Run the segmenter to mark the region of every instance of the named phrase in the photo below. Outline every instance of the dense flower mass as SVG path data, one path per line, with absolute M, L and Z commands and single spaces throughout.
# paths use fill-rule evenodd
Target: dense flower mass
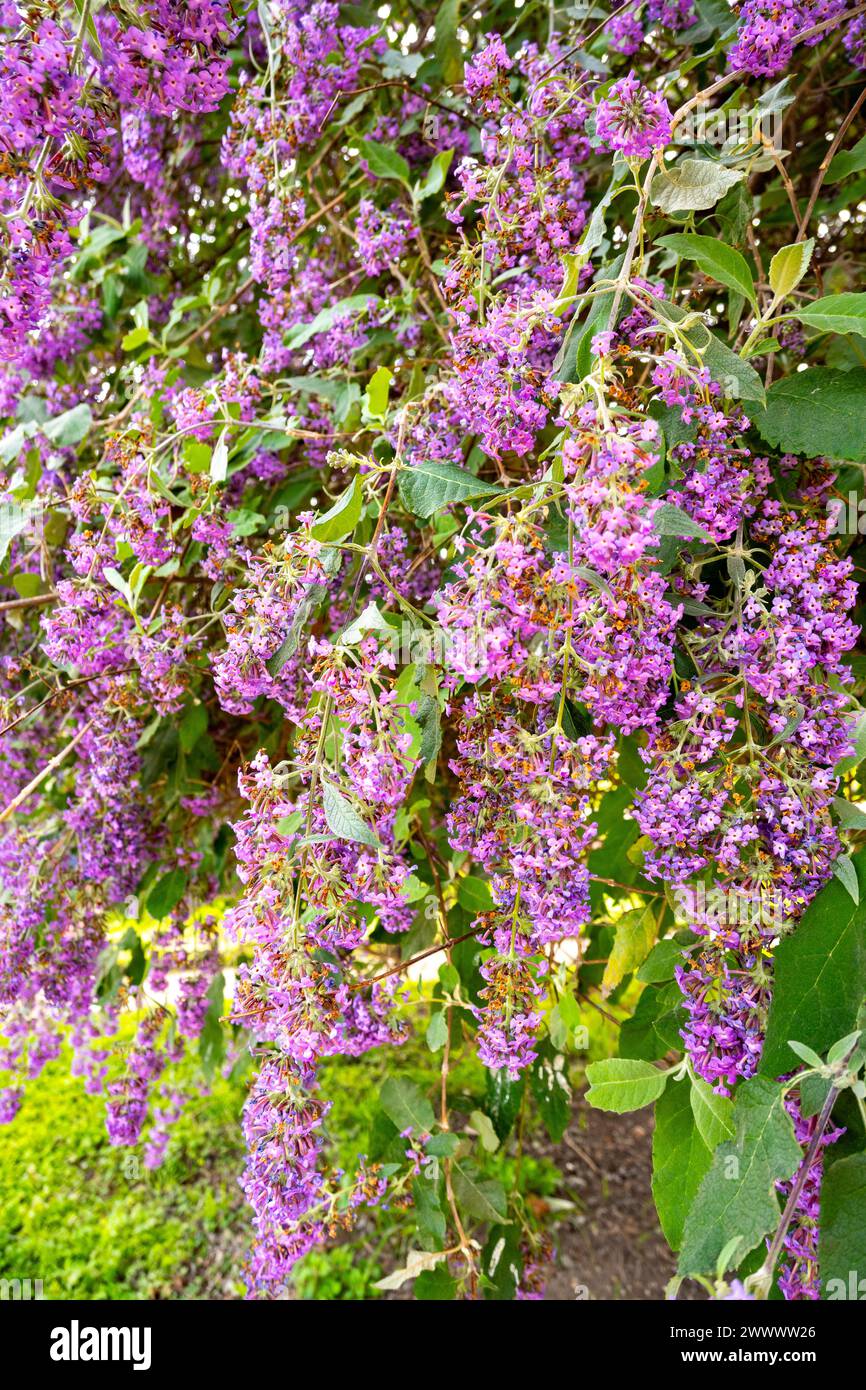
M 863 447 L 862 141 L 856 143 L 866 55 L 866 16 L 840 0 L 748 0 L 731 7 L 643 0 L 596 20 L 575 6 L 339 6 L 327 0 L 150 0 L 138 6 L 3 1 L 0 92 L 0 1123 L 28 1104 L 27 1083 L 66 1049 L 88 1092 L 104 1095 L 108 1141 L 159 1167 L 190 1094 L 189 1069 L 246 1076 L 244 1190 L 254 1231 L 242 1284 L 250 1298 L 282 1296 L 304 1257 L 334 1237 L 396 1225 L 407 1259 L 384 1289 L 415 1279 L 419 1297 L 539 1299 L 556 1256 L 552 1206 L 534 1197 L 522 1146 L 536 1122 L 559 1140 L 596 1014 L 620 1053 L 587 1066 L 589 1104 L 627 1109 L 648 1075 L 656 1106 L 654 1195 L 680 1270 L 720 1299 L 821 1296 L 822 1183 L 833 1180 L 832 1155 L 864 1149 L 859 1006 L 866 911 L 861 794 L 866 678 L 857 622 Z M 724 1194 L 751 1247 L 708 1228 L 720 1141 L 768 1132 L 764 1188 Z M 383 1078 L 373 1130 L 346 1159 L 334 1080 L 375 1050 Z M 697 1201 L 687 1214 L 666 1145 L 688 1149 Z M 845 1000 L 814 958 L 814 935 L 852 978 Z

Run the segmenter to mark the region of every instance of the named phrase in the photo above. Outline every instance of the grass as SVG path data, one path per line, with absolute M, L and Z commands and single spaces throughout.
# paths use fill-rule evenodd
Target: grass
M 112 1299 L 229 1296 L 236 1251 L 245 1247 L 247 1216 L 237 1182 L 243 1150 L 240 1128 L 241 1088 L 217 1079 L 208 1096 L 194 1095 L 174 1130 L 165 1165 L 152 1173 L 143 1167 L 139 1150 L 111 1148 L 105 1132 L 103 1097 L 86 1095 L 80 1079 L 69 1076 L 69 1057 L 62 1055 L 29 1084 L 19 1116 L 0 1132 L 0 1278 L 42 1280 L 45 1299 Z
M 70 1076 L 68 1055 L 63 1054 L 28 1085 L 21 1111 L 11 1125 L 0 1128 L 0 1279 L 42 1280 L 45 1299 L 230 1298 L 242 1296 L 241 1269 L 250 1233 L 249 1213 L 237 1183 L 244 1159 L 240 1121 L 245 1085 L 217 1078 L 206 1096 L 196 1092 L 195 1063 L 186 1063 L 191 1097 L 172 1134 L 164 1167 L 152 1172 L 143 1167 L 140 1149 L 114 1149 L 106 1138 L 103 1097 L 86 1095 L 81 1080 Z M 361 1153 L 370 1154 L 380 1088 L 388 1075 L 398 1073 L 427 1090 L 438 1065 L 418 1034 L 402 1048 L 377 1050 L 361 1058 L 331 1058 L 321 1067 L 321 1090 L 334 1103 L 327 1121 L 334 1162 L 350 1172 Z M 352 1235 L 304 1258 L 296 1270 L 295 1296 L 303 1300 L 377 1299 L 376 1280 L 401 1263 L 414 1225 L 410 1214 L 385 1208 L 361 1213 Z M 449 1078 L 449 1103 L 455 1127 L 484 1103 L 485 1073 L 471 1051 L 457 1062 Z M 519 1183 L 525 1193 L 543 1196 L 555 1192 L 560 1177 L 552 1161 L 525 1156 Z M 590 1054 L 605 1055 L 605 1020 L 590 1015 Z M 502 1153 L 489 1162 L 508 1187 L 515 1178 L 514 1160 Z

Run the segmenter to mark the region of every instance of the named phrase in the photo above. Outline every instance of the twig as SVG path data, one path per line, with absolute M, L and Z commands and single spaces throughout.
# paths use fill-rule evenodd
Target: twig
M 0 814 L 0 823 L 4 822 L 11 817 L 38 787 L 57 769 L 90 729 L 95 721 L 92 717 L 59 753 L 52 758 L 36 777 L 19 792 Z
M 57 597 L 56 591 L 52 590 L 45 594 L 0 602 L 0 612 L 5 612 L 43 605 L 52 601 Z
M 817 1156 L 823 1135 L 830 1118 L 833 1108 L 842 1088 L 834 1085 L 830 1089 L 818 1117 L 815 1129 L 789 1194 L 779 1223 L 758 1276 L 770 1281 L 783 1246 L 784 1240 L 793 1217 L 810 1170 Z M 859 1043 L 855 1042 L 846 1055 L 843 1065 L 850 1059 Z
M 807 228 L 820 191 L 833 158 L 841 143 L 848 129 L 866 100 L 866 85 L 857 100 L 840 126 L 821 163 L 812 189 L 807 207 L 799 223 L 796 242 L 802 241 Z
M 486 927 L 480 927 L 471 930 L 458 937 L 451 938 L 440 944 L 427 949 L 404 962 L 367 980 L 356 982 L 349 987 L 353 990 L 365 989 L 383 980 L 405 972 L 418 962 L 437 954 L 448 950 L 452 947 L 480 934 Z

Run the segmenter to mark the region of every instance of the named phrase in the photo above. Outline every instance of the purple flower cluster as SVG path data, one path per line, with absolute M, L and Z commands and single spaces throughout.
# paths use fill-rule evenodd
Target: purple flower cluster
M 628 158 L 645 159 L 662 149 L 671 138 L 671 114 L 663 95 L 647 88 L 632 71 L 628 76 L 614 83 L 607 95 L 600 100 L 596 112 L 596 136 L 604 148 L 621 153 Z

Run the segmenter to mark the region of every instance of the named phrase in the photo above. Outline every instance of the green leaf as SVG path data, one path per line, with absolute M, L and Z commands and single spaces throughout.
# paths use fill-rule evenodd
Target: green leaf
M 586 1095 L 587 1102 L 595 1108 L 621 1113 L 638 1109 L 655 1102 L 663 1093 L 668 1079 L 667 1074 L 649 1062 L 626 1058 L 609 1058 L 589 1065 L 585 1071 L 591 1087 Z
M 861 851 L 851 859 L 858 880 L 860 903 L 855 903 L 846 887 L 834 877 L 813 900 L 791 935 L 784 938 L 774 952 L 774 987 L 760 1067 L 762 1074 L 776 1076 L 792 1070 L 794 1057 L 787 1040 L 793 1037 L 820 1054 L 857 1026 L 858 1011 L 866 994 L 866 852 Z
M 702 354 L 703 363 L 709 370 L 713 379 L 721 385 L 727 398 L 759 402 L 763 406 L 766 400 L 766 392 L 761 378 L 752 366 L 720 340 L 715 334 L 710 333 L 708 343 Z
M 769 281 L 771 289 L 778 300 L 785 298 L 801 281 L 809 266 L 814 248 L 814 237 L 805 241 L 792 244 L 781 249 L 773 256 L 769 269 Z
M 505 1141 L 512 1129 L 520 1109 L 525 1089 L 525 1073 L 521 1073 L 517 1080 L 511 1080 L 503 1067 L 496 1070 L 486 1069 L 485 1110 L 490 1117 L 501 1143 Z
M 539 1056 L 530 1069 L 529 1076 L 530 1086 L 547 1132 L 555 1143 L 559 1143 L 568 1126 L 571 1115 L 571 1090 L 568 1082 L 564 1057 L 557 1053 L 550 1043 L 546 1041 L 539 1050 Z
M 82 403 L 44 423 L 39 430 L 53 442 L 63 447 L 75 445 L 85 438 L 92 425 L 92 411 L 88 404 Z
M 390 385 L 393 378 L 393 372 L 387 366 L 380 366 L 375 371 L 367 387 L 365 395 L 365 401 L 367 413 L 372 419 L 384 420 L 387 413 L 390 389 Z
M 621 981 L 643 963 L 656 939 L 656 916 L 652 907 L 628 911 L 615 921 L 613 946 L 605 968 L 602 980 L 602 995 L 606 998 Z
M 427 1246 L 436 1249 L 441 1249 L 448 1231 L 440 1194 L 441 1184 L 435 1180 L 431 1180 L 432 1175 L 429 1169 L 424 1169 L 422 1174 L 412 1180 L 412 1191 L 416 1224 L 419 1233 Z M 442 1135 L 438 1138 L 450 1138 L 455 1137 L 450 1135 Z M 431 1152 L 429 1143 L 426 1147 L 427 1153 Z
M 317 520 L 310 529 L 315 539 L 324 542 L 337 542 L 353 531 L 360 517 L 362 508 L 362 488 L 360 476 L 356 475 L 350 485 L 337 500 L 332 507 Z
M 407 510 L 424 519 L 429 518 L 449 504 L 495 494 L 502 489 L 477 478 L 466 469 L 447 462 L 425 461 L 401 470 L 398 474 L 398 485 L 401 499 Z
M 429 1154 L 436 1157 L 453 1157 L 460 1145 L 460 1137 L 454 1133 L 444 1132 L 433 1135 L 425 1145 L 425 1151 Z
M 408 187 L 410 183 L 410 168 L 406 160 L 395 150 L 368 140 L 359 140 L 358 146 L 362 156 L 366 161 L 371 171 L 376 177 L 399 181 Z
M 652 203 L 665 214 L 710 209 L 735 184 L 743 180 L 744 173 L 707 160 L 683 157 L 674 164 L 661 170 L 652 187 Z
M 855 904 L 859 903 L 859 888 L 857 874 L 849 854 L 842 854 L 837 857 L 833 867 L 833 874 L 843 885 Z
M 322 779 L 323 806 L 326 822 L 333 835 L 340 839 L 379 848 L 380 841 L 374 832 L 361 817 L 350 802 L 342 795 L 332 783 Z
M 435 1269 L 425 1269 L 417 1276 L 413 1289 L 414 1300 L 427 1301 L 454 1301 L 457 1291 L 457 1282 L 440 1263 Z
M 656 1103 L 652 1147 L 652 1191 L 662 1230 L 670 1247 L 676 1251 L 681 1244 L 685 1220 L 701 1182 L 711 1166 L 712 1153 L 697 1128 L 690 1103 L 690 1084 L 686 1080 L 671 1083 Z
M 206 1080 L 210 1082 L 225 1059 L 226 1047 L 226 1032 L 222 1020 L 224 1009 L 224 975 L 220 971 L 212 981 L 207 993 L 208 1007 L 198 1044 L 199 1055 Z
M 682 1003 L 682 994 L 675 980 L 660 986 L 650 985 L 645 988 L 632 1018 L 626 1020 L 620 1029 L 619 1052 L 621 1057 L 642 1059 L 648 1061 L 660 1059 L 672 1050 L 680 1050 L 682 1046 L 680 1031 L 685 1026 L 686 1016 Z
M 339 635 L 339 645 L 346 647 L 358 644 L 369 632 L 378 631 L 388 633 L 392 631 L 376 603 L 371 600 L 365 608 Z
M 210 445 L 189 436 L 184 442 L 182 453 L 187 472 L 200 473 L 208 471 L 210 465 L 212 452 Z
M 796 1040 L 788 1040 L 788 1044 L 794 1053 L 810 1067 L 822 1067 L 823 1063 L 821 1057 L 812 1049 Z
M 286 636 L 278 648 L 265 663 L 266 668 L 270 675 L 275 677 L 297 649 L 305 626 L 311 614 L 328 592 L 327 585 L 315 583 L 307 588 L 303 599 L 296 610 Z
M 208 715 L 206 705 L 193 703 L 186 708 L 180 722 L 178 729 L 181 748 L 187 753 L 193 749 L 208 726 Z
M 712 1152 L 722 1140 L 734 1138 L 733 1104 L 730 1099 L 717 1093 L 701 1078 L 693 1077 L 689 1096 L 691 1108 L 698 1131 L 708 1149 Z
M 457 896 L 460 903 L 467 911 L 473 914 L 478 914 L 490 911 L 494 905 L 488 881 L 472 874 L 459 880 L 457 886 Z
M 415 718 L 421 730 L 420 758 L 425 767 L 425 774 L 429 782 L 434 781 L 436 763 L 442 742 L 441 713 L 438 702 L 433 696 L 425 694 L 420 701 Z
M 448 1020 L 447 1013 L 442 1009 L 433 1014 L 428 1024 L 425 1035 L 428 1048 L 434 1053 L 444 1046 L 448 1036 Z
M 683 945 L 675 939 L 667 939 L 657 943 L 637 972 L 636 978 L 643 983 L 662 983 L 673 979 L 676 966 L 683 962 Z
M 683 1277 L 701 1274 L 716 1274 L 720 1254 L 739 1237 L 736 1247 L 737 1264 L 779 1223 L 780 1207 L 775 1183 L 791 1178 L 803 1156 L 795 1137 L 792 1120 L 785 1110 L 779 1086 L 759 1075 L 741 1084 L 737 1090 L 733 1115 L 737 1139 L 724 1141 L 714 1152 L 711 1168 L 702 1181 L 685 1222 L 678 1272 Z
M 434 24 L 435 42 L 435 53 L 441 67 L 444 85 L 448 87 L 456 85 L 462 81 L 464 69 L 462 46 L 457 33 L 460 20 L 460 0 L 443 0 L 436 13 Z
M 696 522 L 681 508 L 672 503 L 664 502 L 655 510 L 653 517 L 653 529 L 661 535 L 698 539 L 707 542 L 713 542 L 713 537 L 706 529 Z
M 135 350 L 140 347 L 148 341 L 150 337 L 150 328 L 146 325 L 142 325 L 133 329 L 123 337 L 121 345 L 124 351 L 130 352 Z
M 839 825 L 847 829 L 857 830 L 866 829 L 866 812 L 861 805 L 849 802 L 843 798 L 835 797 L 831 803 L 835 812 Z
M 495 1153 L 499 1147 L 500 1142 L 490 1119 L 483 1111 L 476 1109 L 470 1113 L 470 1122 L 473 1128 L 477 1131 L 483 1147 L 486 1152 Z
M 783 452 L 815 457 L 823 455 L 839 461 L 866 462 L 866 369 L 843 371 L 820 367 L 814 367 L 781 379 L 768 388 L 766 408 L 750 412 L 753 423 L 766 441 Z
M 453 1160 L 452 1179 L 455 1195 L 460 1206 L 465 1212 L 479 1220 L 494 1223 L 504 1223 L 507 1218 L 507 1199 L 502 1186 L 498 1181 L 481 1178 L 475 1166 L 463 1160 Z
M 445 183 L 454 154 L 454 149 L 446 149 L 436 154 L 423 181 L 416 186 L 415 195 L 419 202 L 440 192 Z
M 382 1086 L 379 1098 L 381 1108 L 396 1127 L 399 1133 L 410 1129 L 417 1134 L 429 1133 L 435 1128 L 435 1117 L 432 1105 L 417 1085 L 404 1077 L 388 1077 Z
M 850 150 L 842 151 L 833 158 L 827 174 L 827 181 L 831 183 L 840 181 L 852 173 L 866 169 L 866 134 Z
M 104 578 L 114 590 L 122 595 L 130 609 L 134 609 L 134 601 L 132 591 L 129 583 L 116 568 L 104 565 L 102 573 Z
M 19 506 L 15 503 L 6 502 L 0 505 L 0 563 L 5 558 L 12 540 L 26 528 L 35 514 L 32 508 Z
M 151 891 L 146 904 L 148 913 L 154 918 L 159 920 L 169 915 L 181 900 L 186 890 L 188 879 L 186 872 L 178 867 L 161 876 Z
M 819 1257 L 821 1275 L 822 1297 L 832 1301 L 854 1299 L 861 1300 L 866 1287 L 861 1281 L 866 1277 L 866 1154 L 859 1153 L 834 1161 L 823 1175 L 821 1186 Z
M 666 247 L 680 257 L 694 261 L 704 274 L 743 295 L 756 307 L 757 301 L 753 275 L 745 259 L 740 252 L 711 237 L 689 234 L 669 234 L 658 239 L 657 244 Z
M 484 1275 L 490 1286 L 485 1292 L 485 1297 L 497 1301 L 513 1301 L 523 1270 L 523 1260 L 520 1245 L 520 1231 L 513 1226 L 496 1226 L 491 1228 L 482 1256 L 482 1267 Z
M 351 316 L 356 316 L 379 301 L 379 296 L 372 293 L 363 293 L 345 298 L 321 310 L 310 323 L 296 325 L 287 331 L 284 339 L 286 346 L 297 349 L 305 345 L 313 337 L 332 328 L 335 323 Z
M 856 768 L 866 757 L 866 709 L 857 709 L 853 725 L 849 732 L 849 736 L 853 745 L 853 752 L 839 760 L 834 769 L 834 775 L 839 776 Z
M 816 300 L 805 306 L 799 306 L 792 311 L 794 316 L 804 323 L 820 331 L 843 334 L 851 333 L 866 334 L 866 293 L 841 293 Z

